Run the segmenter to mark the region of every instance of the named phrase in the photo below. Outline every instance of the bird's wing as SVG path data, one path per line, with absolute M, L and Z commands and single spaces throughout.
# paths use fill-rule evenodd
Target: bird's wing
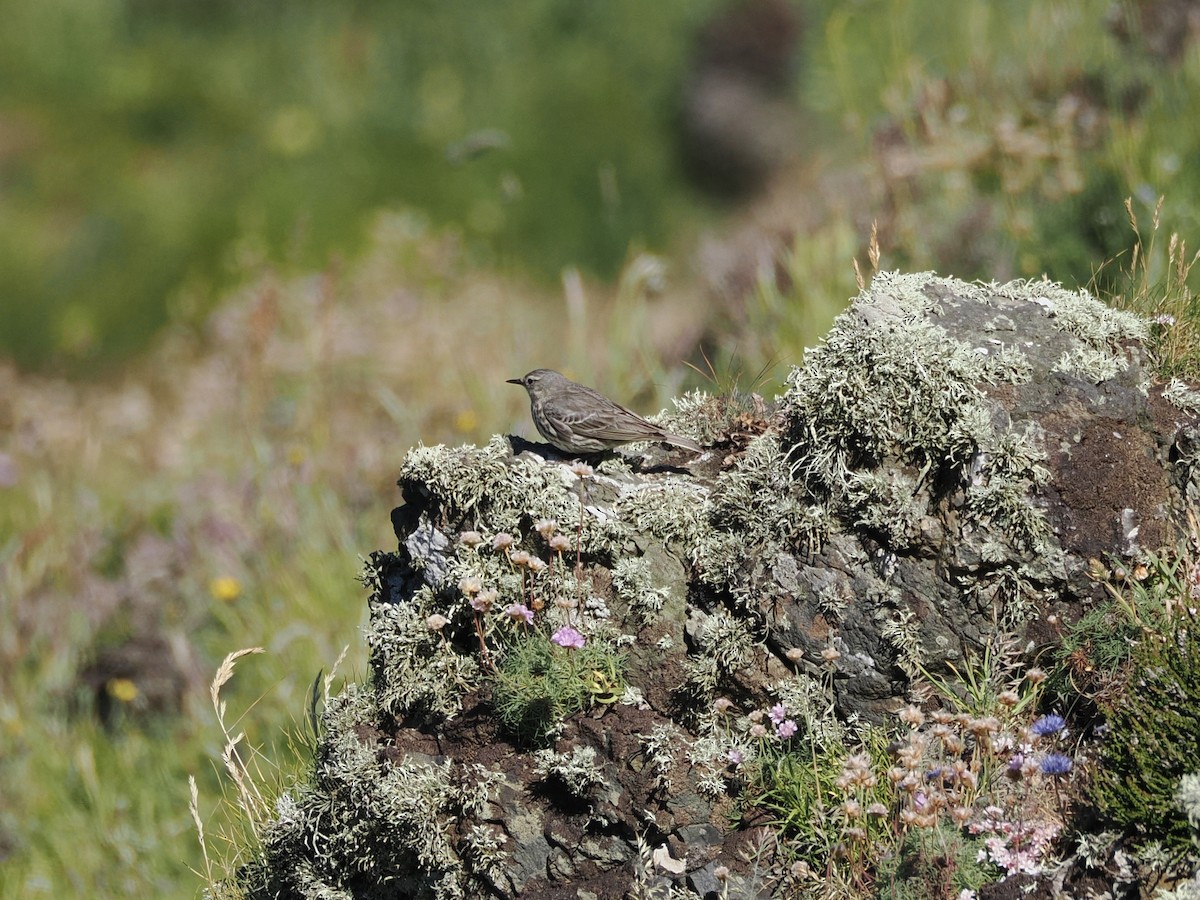
M 648 438 L 659 434 L 663 431 L 630 410 L 611 401 L 596 393 L 591 404 L 586 404 L 587 409 L 582 408 L 584 404 L 568 402 L 558 402 L 547 404 L 547 411 L 556 418 L 569 425 L 576 434 L 604 441 L 629 441 Z

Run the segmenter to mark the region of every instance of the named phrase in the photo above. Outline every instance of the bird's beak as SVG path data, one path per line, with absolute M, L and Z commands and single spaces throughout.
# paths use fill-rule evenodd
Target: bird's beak
M 506 383 L 514 384 L 524 386 L 524 378 L 519 378 L 517 379 L 508 379 Z

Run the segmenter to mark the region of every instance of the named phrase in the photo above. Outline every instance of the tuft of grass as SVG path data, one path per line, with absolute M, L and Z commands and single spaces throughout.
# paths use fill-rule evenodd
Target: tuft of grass
M 599 640 L 590 640 L 578 650 L 555 646 L 542 634 L 535 632 L 519 638 L 506 650 L 496 673 L 491 680 L 493 705 L 500 721 L 510 734 L 529 745 L 540 745 L 557 733 L 564 720 L 572 714 L 589 709 L 601 697 L 612 703 L 623 691 L 623 657 Z
M 1112 304 L 1146 317 L 1152 324 L 1150 344 L 1156 373 L 1161 380 L 1168 381 L 1174 378 L 1200 380 L 1200 295 L 1189 285 L 1192 269 L 1200 258 L 1200 250 L 1189 254 L 1186 239 L 1171 231 L 1165 248 L 1161 246 L 1160 235 L 1165 198 L 1161 195 L 1153 207 L 1148 238 L 1143 236 L 1132 198 L 1125 198 L 1125 210 L 1134 238 L 1133 247 L 1123 256 L 1124 264 L 1114 259 L 1101 268 L 1092 280 L 1097 283 L 1115 265 L 1117 270 L 1109 280 L 1113 284 L 1107 293 Z

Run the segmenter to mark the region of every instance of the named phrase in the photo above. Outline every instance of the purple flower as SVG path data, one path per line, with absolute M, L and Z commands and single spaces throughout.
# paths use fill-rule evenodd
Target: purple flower
M 565 626 L 558 629 L 551 637 L 551 641 L 563 647 L 568 647 L 578 649 L 584 646 L 585 640 L 584 636 L 575 629 L 569 626 Z
M 1019 753 L 1015 753 L 1009 760 L 1006 766 L 1007 771 L 1011 774 L 1020 774 L 1025 761 L 1023 754 Z
M 533 611 L 523 604 L 512 604 L 506 608 L 505 613 L 510 618 L 515 621 L 524 620 L 526 624 L 532 624 L 533 620 Z
M 1045 755 L 1042 759 L 1040 764 L 1040 768 L 1043 774 L 1056 777 L 1064 775 L 1070 772 L 1073 767 L 1073 763 L 1070 757 L 1060 753 L 1054 752 Z
M 781 704 L 776 704 L 769 712 L 769 716 L 772 722 L 778 725 L 784 721 L 787 717 L 787 709 Z
M 777 724 L 777 733 L 780 738 L 787 739 L 795 735 L 798 729 L 794 720 L 788 719 Z
M 730 764 L 736 767 L 740 765 L 744 762 L 744 755 L 741 750 L 734 748 L 727 751 L 726 757 Z
M 1056 714 L 1049 714 L 1041 717 L 1034 722 L 1031 729 L 1034 734 L 1039 736 L 1044 737 L 1056 734 L 1064 728 L 1065 724 L 1065 720 L 1060 716 Z

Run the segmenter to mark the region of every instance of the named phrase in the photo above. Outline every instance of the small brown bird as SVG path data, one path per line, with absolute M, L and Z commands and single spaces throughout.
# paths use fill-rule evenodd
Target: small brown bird
M 525 387 L 530 397 L 532 418 L 539 433 L 553 446 L 567 454 L 593 454 L 627 443 L 638 441 L 661 441 L 696 452 L 702 449 L 695 441 L 669 432 L 608 399 L 593 389 L 571 381 L 555 370 L 537 369 L 520 378 L 507 381 Z

